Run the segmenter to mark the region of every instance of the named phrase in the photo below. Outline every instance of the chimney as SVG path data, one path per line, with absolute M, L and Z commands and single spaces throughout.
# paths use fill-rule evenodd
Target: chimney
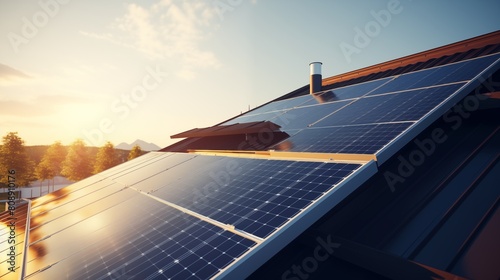
M 322 63 L 320 62 L 313 62 L 309 64 L 310 66 L 310 94 L 312 94 L 318 92 L 322 90 L 322 80 L 321 67 Z

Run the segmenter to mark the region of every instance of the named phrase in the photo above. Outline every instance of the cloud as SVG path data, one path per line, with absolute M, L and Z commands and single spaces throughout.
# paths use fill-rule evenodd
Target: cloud
M 3 81 L 7 81 L 19 79 L 28 79 L 32 77 L 18 70 L 4 64 L 0 64 L 0 82 Z
M 144 7 L 136 4 L 128 4 L 124 15 L 117 18 L 108 26 L 108 32 L 100 34 L 82 31 L 80 33 L 86 36 L 111 42 L 121 46 L 131 48 L 143 54 L 151 60 L 173 60 L 175 64 L 179 65 L 177 73 L 181 77 L 189 79 L 194 77 L 198 69 L 215 69 L 219 67 L 220 63 L 215 54 L 203 44 L 210 35 L 210 31 L 217 27 L 220 20 L 217 13 L 217 7 L 210 1 L 197 0 L 191 1 L 180 1 L 162 0 L 148 7 Z
M 3 108 L 0 111 L 0 115 L 4 115 L 28 117 L 50 115 L 54 113 L 60 108 L 66 105 L 75 104 L 87 103 L 90 101 L 81 97 L 76 97 L 60 95 L 42 95 L 30 101 L 8 100 L 0 100 L 0 108 Z

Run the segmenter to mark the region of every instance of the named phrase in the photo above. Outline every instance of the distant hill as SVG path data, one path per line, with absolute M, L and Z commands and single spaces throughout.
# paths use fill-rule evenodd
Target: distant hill
M 134 143 L 128 144 L 123 142 L 115 146 L 116 149 L 129 150 L 131 150 L 135 145 L 139 145 L 143 151 L 154 151 L 159 150 L 162 148 L 153 143 L 149 143 L 139 139 L 138 139 L 133 142 Z

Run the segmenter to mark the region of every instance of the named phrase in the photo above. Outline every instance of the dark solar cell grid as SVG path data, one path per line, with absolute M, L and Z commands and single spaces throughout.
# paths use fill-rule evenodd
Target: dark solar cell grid
M 61 279 L 61 277 L 69 279 L 121 279 L 118 277 L 134 277 L 131 279 L 209 279 L 255 245 L 254 242 L 224 230 L 143 196 L 139 195 L 127 203 L 100 213 L 86 221 L 80 228 L 74 227 L 56 234 L 50 239 L 40 242 L 33 247 L 44 248 L 47 254 L 43 257 L 48 261 L 52 259 L 58 260 L 57 264 L 39 273 L 33 274 L 31 279 Z M 76 229 L 84 233 L 90 233 L 84 245 L 72 246 L 71 252 L 65 252 L 72 234 L 77 234 Z M 35 271 L 38 263 L 45 263 L 34 260 L 28 265 L 30 273 Z M 94 231 L 88 231 L 92 224 L 100 222 L 100 226 Z M 115 219 L 124 215 L 127 219 Z
M 409 89 L 413 89 L 451 83 L 466 81 L 471 80 L 500 57 L 499 54 L 475 59 L 437 67 L 415 72 L 404 74 L 374 91 L 368 95 L 373 95 L 400 91 Z
M 371 124 L 385 122 L 417 121 L 443 101 L 457 91 L 463 84 L 463 83 L 410 91 L 384 95 L 366 97 L 353 102 L 342 109 L 313 125 L 313 127 L 321 127 L 360 124 Z
M 312 128 L 306 129 L 300 132 L 286 140 L 287 144 L 281 143 L 274 148 L 280 150 L 287 150 L 297 152 L 345 153 L 374 154 L 381 149 L 413 124 L 412 121 L 407 123 L 399 123 L 377 124 L 349 126 L 330 127 L 320 128 Z
M 349 168 L 349 173 L 360 166 L 356 164 L 347 165 L 327 164 L 318 161 L 309 163 L 274 160 L 263 160 L 232 158 L 225 158 L 219 161 L 211 163 L 206 162 L 203 168 L 190 168 L 189 175 L 179 180 L 170 180 L 171 173 L 187 174 L 181 169 L 192 167 L 191 164 L 172 169 L 171 172 L 165 172 L 138 184 L 139 189 L 142 185 L 157 186 L 158 190 L 151 193 L 153 195 L 191 210 L 226 224 L 234 224 L 236 228 L 264 238 L 273 232 L 340 181 L 345 178 L 345 170 Z M 324 165 L 331 170 L 329 177 L 320 183 L 312 183 L 311 173 Z M 225 172 L 229 169 L 235 172 Z M 193 159 L 192 164 L 197 161 Z
M 283 114 L 273 120 L 273 122 L 281 126 L 281 130 L 294 129 L 300 129 L 307 128 L 311 124 L 323 118 L 349 104 L 352 101 L 343 101 L 339 102 L 329 103 L 313 106 L 302 107 L 290 110 Z

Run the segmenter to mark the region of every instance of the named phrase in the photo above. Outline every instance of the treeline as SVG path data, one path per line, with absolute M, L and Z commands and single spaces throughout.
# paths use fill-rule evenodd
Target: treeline
M 5 187 L 7 181 L 8 171 L 12 169 L 16 170 L 16 184 L 19 186 L 27 186 L 32 182 L 37 180 L 50 182 L 56 176 L 63 176 L 72 181 L 78 181 L 105 170 L 119 164 L 137 157 L 145 153 L 138 145 L 134 146 L 131 151 L 117 150 L 111 142 L 107 142 L 101 147 L 87 147 L 82 139 L 75 140 L 70 146 L 63 146 L 59 140 L 48 147 L 44 146 L 26 147 L 22 138 L 18 136 L 17 132 L 11 132 L 4 136 L 0 151 L 0 179 L 0 187 Z

